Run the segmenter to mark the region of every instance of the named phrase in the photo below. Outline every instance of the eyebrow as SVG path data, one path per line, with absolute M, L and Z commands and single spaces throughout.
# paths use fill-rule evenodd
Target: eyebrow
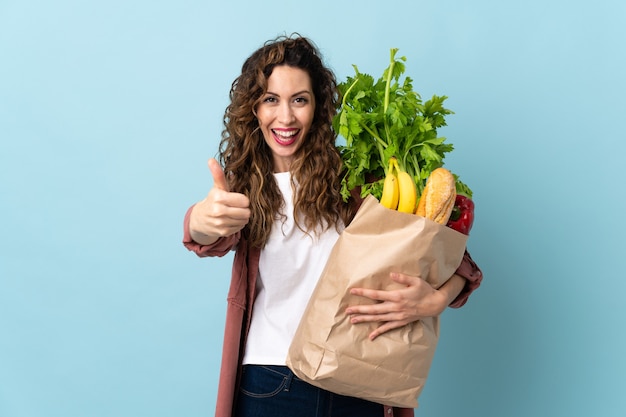
M 308 90 L 302 90 L 300 91 L 295 93 L 290 96 L 292 97 L 300 95 L 305 94 L 313 95 L 312 91 Z M 266 94 L 268 94 L 276 96 L 280 96 L 280 94 L 269 91 L 267 91 Z

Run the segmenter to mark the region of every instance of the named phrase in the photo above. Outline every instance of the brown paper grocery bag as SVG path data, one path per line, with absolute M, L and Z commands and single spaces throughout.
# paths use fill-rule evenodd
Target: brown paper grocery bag
M 377 324 L 351 324 L 344 310 L 350 305 L 365 303 L 367 299 L 348 294 L 351 287 L 390 289 L 400 286 L 389 278 L 389 273 L 393 271 L 420 277 L 436 288 L 442 285 L 455 271 L 462 261 L 468 236 L 417 215 L 402 213 L 385 208 L 372 196 L 368 195 L 350 225 L 343 231 L 334 247 L 305 311 L 288 352 L 287 364 L 298 377 L 316 386 L 339 394 L 353 396 L 388 405 L 410 408 L 418 407 L 417 399 L 425 384 L 439 337 L 439 317 L 427 318 L 388 332 L 371 341 L 367 337 Z

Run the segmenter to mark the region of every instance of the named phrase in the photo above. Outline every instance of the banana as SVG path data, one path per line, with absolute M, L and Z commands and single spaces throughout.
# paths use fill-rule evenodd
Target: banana
M 383 192 L 380 203 L 385 207 L 391 209 L 396 210 L 398 205 L 399 197 L 399 189 L 398 180 L 395 174 L 391 173 L 388 173 L 385 179 L 383 187 Z
M 394 210 L 396 210 L 398 205 L 399 197 L 399 189 L 398 178 L 393 172 L 395 165 L 395 159 L 390 159 L 388 171 L 383 185 L 383 189 L 382 196 L 380 202 L 384 207 Z
M 416 185 L 411 175 L 401 169 L 396 158 L 394 157 L 389 159 L 389 164 L 383 186 L 382 196 L 380 202 L 385 207 L 405 213 L 414 213 L 417 201 L 417 192 Z
M 416 185 L 411 175 L 404 171 L 398 171 L 399 194 L 398 211 L 412 214 L 415 212 L 417 200 L 417 192 Z

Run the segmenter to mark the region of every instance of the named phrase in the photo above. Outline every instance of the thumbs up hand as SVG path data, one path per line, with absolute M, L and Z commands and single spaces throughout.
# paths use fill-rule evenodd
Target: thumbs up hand
M 248 223 L 251 213 L 249 207 L 249 198 L 242 193 L 230 192 L 223 169 L 215 159 L 211 158 L 208 162 L 208 166 L 213 178 L 213 187 L 209 192 L 206 198 L 195 204 L 190 216 L 190 233 L 193 240 L 200 244 L 207 245 L 215 242 L 218 238 L 231 235 L 241 230 Z

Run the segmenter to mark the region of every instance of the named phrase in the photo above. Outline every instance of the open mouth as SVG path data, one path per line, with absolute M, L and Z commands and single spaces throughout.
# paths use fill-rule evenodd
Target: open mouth
M 300 131 L 299 129 L 278 130 L 272 129 L 272 131 L 275 141 L 281 145 L 286 146 L 293 144 L 296 140 Z

